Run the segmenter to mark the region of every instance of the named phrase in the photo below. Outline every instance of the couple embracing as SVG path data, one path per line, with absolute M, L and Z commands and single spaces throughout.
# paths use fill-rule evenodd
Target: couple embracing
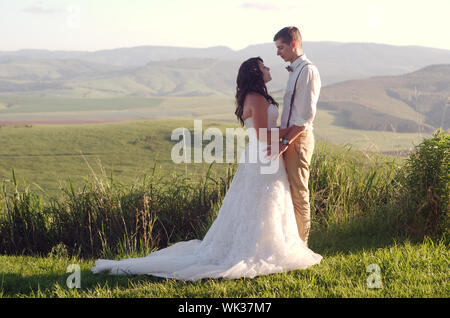
M 288 67 L 289 77 L 284 97 L 284 105 L 281 117 L 281 126 L 277 127 L 278 104 L 267 92 L 266 83 L 271 80 L 270 70 L 259 57 L 249 59 L 240 66 L 237 78 L 236 105 L 235 113 L 240 123 L 248 129 L 255 129 L 257 144 L 274 145 L 270 138 L 274 127 L 278 128 L 279 146 L 272 150 L 268 147 L 272 160 L 278 161 L 279 169 L 270 175 L 261 173 L 262 162 L 249 162 L 248 158 L 242 158 L 216 218 L 203 239 L 179 242 L 141 258 L 130 258 L 117 261 L 100 259 L 92 269 L 93 273 L 126 274 L 140 274 L 192 281 L 208 278 L 238 279 L 244 277 L 248 278 L 287 271 L 307 268 L 321 262 L 322 256 L 307 248 L 310 229 L 310 209 L 308 184 L 310 163 L 314 147 L 313 124 L 321 85 L 318 69 L 303 55 L 301 34 L 296 27 L 287 27 L 280 30 L 274 37 L 277 53 L 283 60 L 291 63 Z M 241 156 L 249 156 L 250 142 Z M 258 134 L 261 128 L 268 131 L 264 138 Z

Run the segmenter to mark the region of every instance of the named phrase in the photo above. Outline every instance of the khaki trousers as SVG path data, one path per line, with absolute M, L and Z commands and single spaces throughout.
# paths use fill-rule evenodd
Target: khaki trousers
M 300 134 L 289 146 L 283 155 L 291 190 L 295 216 L 300 237 L 305 243 L 307 246 L 310 230 L 310 205 L 308 184 L 310 172 L 310 165 L 315 143 L 313 132 L 308 130 L 304 130 Z

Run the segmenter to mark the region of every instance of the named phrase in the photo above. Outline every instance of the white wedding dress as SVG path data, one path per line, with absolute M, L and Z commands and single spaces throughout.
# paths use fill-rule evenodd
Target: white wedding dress
M 231 279 L 246 278 L 298 269 L 304 269 L 320 262 L 323 257 L 306 247 L 298 234 L 288 180 L 283 160 L 278 159 L 279 167 L 276 173 L 262 174 L 260 169 L 263 164 L 259 161 L 255 163 L 249 163 L 249 143 L 241 155 L 246 157 L 246 161 L 239 165 L 216 218 L 203 240 L 194 240 L 179 242 L 141 258 L 129 258 L 118 261 L 98 259 L 92 269 L 93 273 L 126 274 L 142 274 L 168 278 L 194 281 L 206 278 L 220 278 Z M 271 104 L 268 109 L 268 128 L 276 127 L 278 108 Z M 252 118 L 247 118 L 244 123 L 247 129 L 253 127 Z

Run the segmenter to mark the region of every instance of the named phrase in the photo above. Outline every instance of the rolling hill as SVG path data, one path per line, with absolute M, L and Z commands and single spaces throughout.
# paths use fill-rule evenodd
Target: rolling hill
M 73 59 L 62 60 L 58 59 L 25 59 L 16 57 L 0 62 L 0 92 L 6 92 L 20 94 L 26 92 L 53 90 L 61 90 L 65 89 L 65 83 L 75 79 L 80 80 L 84 80 L 114 76 L 117 71 L 123 70 L 123 67 L 89 62 Z
M 225 47 L 201 49 L 146 46 L 89 52 L 23 50 L 12 52 L 0 52 L 0 114 L 11 114 L 15 112 L 38 112 L 120 110 L 129 110 L 127 98 L 200 97 L 223 98 L 233 98 L 237 71 L 242 60 L 259 54 L 271 68 L 272 80 L 268 85 L 269 91 L 280 100 L 288 74 L 280 58 L 275 55 L 273 43 L 250 46 L 237 52 Z M 323 85 L 319 107 L 332 113 L 335 125 L 352 129 L 403 132 L 422 132 L 429 133 L 439 127 L 449 130 L 450 112 L 446 110 L 450 91 L 450 51 L 419 47 L 401 47 L 364 43 L 305 42 L 305 52 L 319 67 Z M 135 108 L 146 107 L 146 100 L 133 100 Z M 431 66 L 423 63 L 440 63 Z
M 238 61 L 197 58 L 188 58 L 169 61 L 150 62 L 143 66 L 126 68 L 77 60 L 37 59 L 16 59 L 0 62 L 0 92 L 22 95 L 35 94 L 36 97 L 51 96 L 86 97 L 148 96 L 220 96 L 233 94 L 235 77 L 239 66 Z
M 321 92 L 319 108 L 335 111 L 335 124 L 349 128 L 403 132 L 423 132 L 430 133 L 437 128 L 450 129 L 450 109 L 448 111 L 450 91 L 450 64 L 429 66 L 414 72 L 397 76 L 388 76 L 376 77 L 360 80 L 354 80 L 327 86 Z
M 450 50 L 413 46 L 398 46 L 370 43 L 309 42 L 304 42 L 304 50 L 306 54 L 320 69 L 324 85 L 352 79 L 364 78 L 372 76 L 389 75 L 397 75 L 414 71 L 432 64 L 450 64 Z M 169 47 L 159 46 L 144 46 L 103 50 L 93 52 L 71 51 L 24 50 L 14 51 L 0 51 L 0 62 L 2 66 L 12 60 L 17 59 L 47 60 L 52 59 L 70 60 L 74 59 L 90 63 L 111 65 L 133 69 L 144 66 L 151 62 L 170 61 L 180 59 L 208 59 L 234 61 L 238 65 L 247 58 L 260 55 L 273 72 L 277 72 L 272 83 L 275 90 L 284 87 L 284 82 L 287 76 L 283 72 L 285 63 L 277 56 L 274 44 L 270 42 L 261 44 L 249 46 L 241 50 L 235 50 L 222 46 L 206 48 Z M 234 80 L 236 73 L 228 75 Z
M 88 62 L 65 64 L 66 68 L 60 68 L 58 72 L 52 63 L 41 64 L 42 68 L 35 67 L 36 73 L 43 80 L 27 81 L 20 67 L 12 68 L 16 73 L 14 80 L 0 80 L 0 84 L 9 83 L 12 87 L 2 86 L 9 93 L 0 95 L 0 114 L 75 111 L 125 110 L 133 108 L 148 108 L 152 103 L 151 98 L 178 97 L 210 97 L 212 102 L 218 98 L 227 98 L 232 103 L 234 84 L 230 74 L 235 73 L 239 65 L 233 61 L 206 59 L 181 59 L 173 61 L 151 62 L 144 66 L 129 70 L 105 71 L 99 75 L 94 66 L 101 69 L 101 65 L 95 64 L 91 66 Z M 331 112 L 335 118 L 333 124 L 350 129 L 388 131 L 406 133 L 420 132 L 429 133 L 440 127 L 450 129 L 450 113 L 447 109 L 450 92 L 450 64 L 429 66 L 411 73 L 395 76 L 381 76 L 347 81 L 323 87 L 321 93 L 318 108 Z M 217 115 L 217 108 L 204 109 L 204 114 Z M 272 86 L 271 92 L 281 101 L 283 90 L 275 91 Z M 51 78 L 69 78 L 66 80 L 47 80 Z M 189 109 L 177 108 L 180 113 Z M 5 74 L 5 69 L 0 68 L 0 74 Z M 172 108 L 171 113 L 176 114 L 177 110 Z M 40 61 L 28 61 L 32 64 Z
M 234 93 L 235 87 L 235 81 L 234 76 L 237 72 L 239 65 L 236 61 L 196 58 L 187 58 L 170 61 L 150 62 L 144 66 L 130 70 L 119 72 L 113 76 L 85 81 L 69 82 L 67 87 L 80 87 L 114 95 L 141 96 L 229 96 Z

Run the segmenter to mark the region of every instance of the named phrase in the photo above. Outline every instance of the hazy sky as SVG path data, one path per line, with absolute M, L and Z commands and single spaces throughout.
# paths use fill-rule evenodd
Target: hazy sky
M 273 35 L 282 27 L 292 25 L 299 27 L 305 41 L 369 42 L 399 45 L 414 45 L 450 49 L 450 0 L 278 0 L 274 1 L 264 0 L 245 1 L 241 0 L 38 0 L 0 0 L 0 50 L 14 50 L 26 48 L 57 50 L 81 50 L 88 51 L 145 45 L 160 45 L 194 47 L 227 46 L 233 49 L 241 49 L 249 45 L 272 42 Z

